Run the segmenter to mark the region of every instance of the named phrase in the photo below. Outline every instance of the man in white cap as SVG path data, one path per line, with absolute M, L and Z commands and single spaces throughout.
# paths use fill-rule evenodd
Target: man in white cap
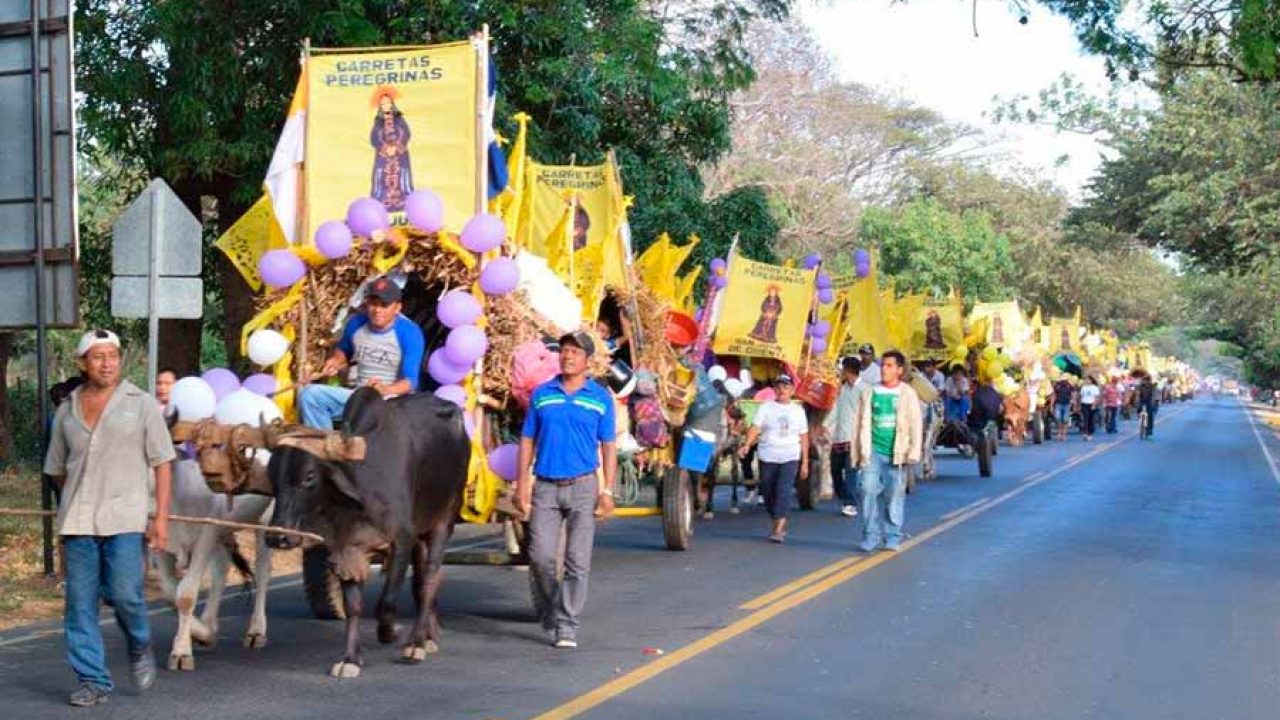
M 153 685 L 156 674 L 144 589 L 145 544 L 158 551 L 166 548 L 171 475 L 174 447 L 157 402 L 147 393 L 122 378 L 120 340 L 111 331 L 95 330 L 84 334 L 77 347 L 78 364 L 87 381 L 57 408 L 44 470 L 62 490 L 56 526 L 65 552 L 66 590 L 64 625 L 69 661 L 81 684 L 68 700 L 74 706 L 92 706 L 106 701 L 114 687 L 107 666 L 99 618 L 100 599 L 108 598 L 127 640 L 132 680 L 140 692 Z M 148 522 L 149 484 L 155 480 L 155 517 Z

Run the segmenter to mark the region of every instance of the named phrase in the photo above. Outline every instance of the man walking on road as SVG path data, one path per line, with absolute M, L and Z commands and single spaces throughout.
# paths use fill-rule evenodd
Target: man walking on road
M 861 395 L 853 424 L 851 453 L 855 466 L 861 470 L 859 487 L 862 507 L 863 539 L 859 547 L 865 552 L 873 552 L 881 546 L 890 551 L 898 550 L 902 541 L 905 510 L 904 467 L 920 462 L 922 449 L 922 418 L 918 396 L 912 388 L 901 380 L 906 364 L 904 354 L 892 349 L 884 354 L 881 365 L 881 382 Z
M 156 676 L 144 587 L 146 561 L 144 541 L 153 551 L 166 549 L 173 445 L 156 399 L 122 378 L 120 343 L 115 333 L 97 329 L 83 335 L 76 349 L 79 365 L 88 378 L 56 411 L 44 471 L 62 490 L 56 527 L 65 553 L 66 587 L 64 627 L 70 663 L 81 685 L 69 696 L 70 705 L 84 707 L 105 703 L 115 687 L 108 671 L 99 617 L 100 602 L 105 599 L 113 606 L 117 622 L 126 635 L 132 680 L 140 692 L 151 687 Z M 149 482 L 155 480 L 155 518 L 148 522 Z
M 596 348 L 588 334 L 576 331 L 559 338 L 561 374 L 535 389 L 522 431 L 516 498 L 517 508 L 528 515 L 530 538 L 529 552 L 535 609 L 555 648 L 576 648 L 580 619 L 586 601 L 596 515 L 607 518 L 614 510 L 613 491 L 616 467 L 616 436 L 614 402 L 609 392 L 587 376 L 588 363 Z M 565 532 L 563 581 L 557 578 L 557 559 L 562 528 Z M 602 468 L 603 483 L 596 477 Z M 532 467 L 536 480 L 529 476 Z
M 1144 371 L 1139 370 L 1140 376 L 1136 391 L 1136 401 L 1139 414 L 1145 411 L 1147 415 L 1147 426 L 1146 431 L 1148 439 L 1152 437 L 1157 413 L 1159 408 L 1160 400 L 1159 390 L 1150 374 Z
M 850 452 L 853 421 L 859 397 L 863 388 L 859 381 L 861 366 L 857 358 L 847 357 L 842 360 L 842 385 L 834 408 L 823 427 L 831 439 L 830 466 L 834 492 L 841 505 L 841 513 L 849 518 L 857 515 L 856 498 L 851 484 L 857 479 L 850 461 Z

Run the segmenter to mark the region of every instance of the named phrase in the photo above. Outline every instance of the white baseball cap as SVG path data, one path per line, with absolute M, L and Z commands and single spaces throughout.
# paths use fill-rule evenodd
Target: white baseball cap
M 81 338 L 76 348 L 76 357 L 83 357 L 95 346 L 104 344 L 113 346 L 118 349 L 122 346 L 117 335 L 111 331 L 98 329 L 86 332 Z

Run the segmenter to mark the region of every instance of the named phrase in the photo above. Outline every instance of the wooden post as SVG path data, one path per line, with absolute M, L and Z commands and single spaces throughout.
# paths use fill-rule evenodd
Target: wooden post
M 486 129 L 488 98 L 489 30 L 486 23 L 473 39 L 476 54 L 475 123 L 475 159 L 476 163 L 474 208 L 476 215 L 487 210 L 487 197 L 488 179 Z M 484 404 L 478 401 L 483 392 L 484 360 L 482 356 L 474 365 L 471 397 L 477 399 L 467 411 L 471 413 L 475 434 L 484 449 L 489 449 L 485 439 L 489 436 Z M 500 254 L 500 248 L 481 255 L 478 269 L 482 271 L 489 261 Z M 473 295 L 478 295 L 483 308 L 488 303 L 478 284 L 472 288 Z M 474 505 L 470 510 L 475 511 Z
M 309 361 L 309 300 L 311 295 L 310 276 L 303 278 L 304 284 L 300 306 L 298 342 L 295 352 L 296 365 L 295 374 L 295 384 L 299 383 L 307 376 Z M 303 168 L 297 190 L 300 210 L 295 222 L 297 234 L 295 238 L 298 243 L 305 242 L 308 236 L 309 185 L 306 170 L 307 156 L 305 149 L 310 142 L 310 107 L 304 114 L 304 153 Z M 309 37 L 303 39 L 303 48 L 300 60 L 302 72 L 307 74 L 306 83 L 309 96 L 309 60 L 311 53 L 311 42 Z M 294 408 L 299 407 L 299 397 L 295 393 Z

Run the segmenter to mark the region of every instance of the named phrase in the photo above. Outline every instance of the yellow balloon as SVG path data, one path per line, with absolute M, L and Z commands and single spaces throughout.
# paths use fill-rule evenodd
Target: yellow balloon
M 997 359 L 999 355 L 997 350 L 994 346 L 988 346 L 983 349 L 981 356 L 988 361 L 993 361 Z

